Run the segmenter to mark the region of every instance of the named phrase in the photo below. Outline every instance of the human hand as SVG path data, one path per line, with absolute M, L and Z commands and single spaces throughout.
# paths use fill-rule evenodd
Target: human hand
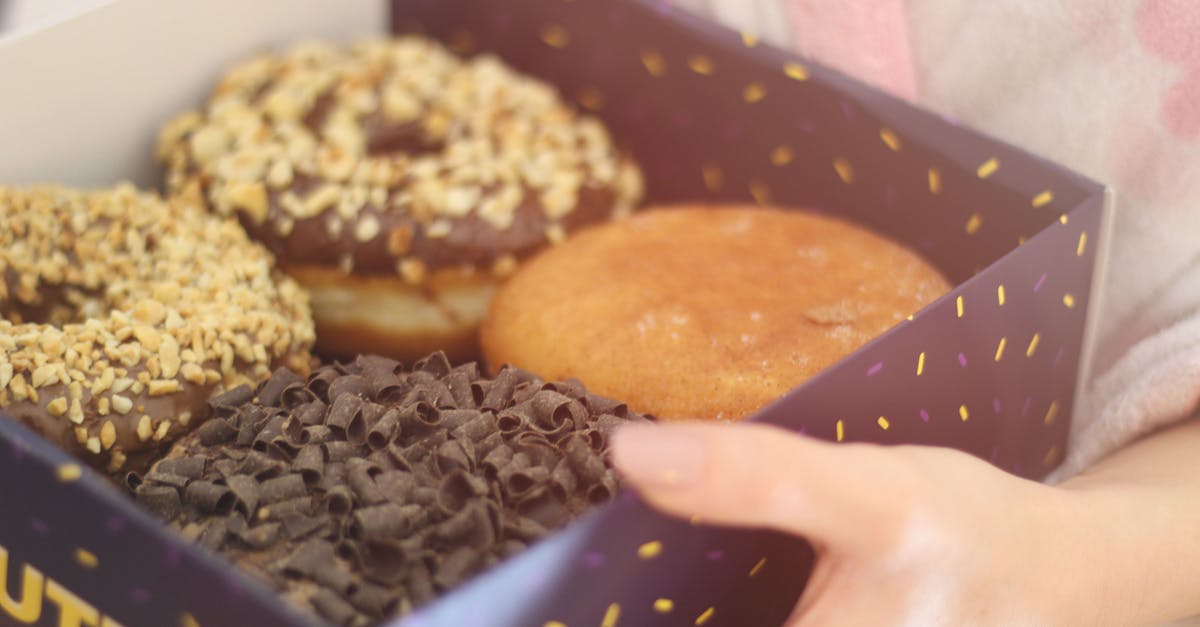
M 615 435 L 613 463 L 652 506 L 681 517 L 699 516 L 706 523 L 744 527 L 767 527 L 803 536 L 814 546 L 818 559 L 807 587 L 787 624 L 791 626 L 846 625 L 1106 625 L 1102 604 L 1087 598 L 1100 595 L 1091 576 L 1099 565 L 1087 562 L 1092 541 L 1077 523 L 1084 518 L 1077 494 L 1014 477 L 968 454 L 936 447 L 835 444 L 817 441 L 770 426 L 748 424 L 678 424 L 625 427 Z

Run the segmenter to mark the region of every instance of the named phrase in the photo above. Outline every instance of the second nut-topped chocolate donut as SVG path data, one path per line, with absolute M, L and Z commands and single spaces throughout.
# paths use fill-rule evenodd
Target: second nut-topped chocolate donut
M 459 354 L 473 352 L 475 330 L 498 279 L 510 273 L 521 258 L 563 238 L 572 229 L 630 211 L 641 195 L 641 178 L 634 164 L 617 152 L 602 124 L 565 106 L 547 84 L 517 74 L 491 55 L 462 60 L 431 40 L 412 36 L 345 47 L 307 43 L 279 56 L 262 56 L 237 65 L 220 83 L 204 109 L 186 113 L 168 124 L 160 137 L 159 156 L 167 168 L 167 187 L 175 193 L 197 195 L 219 214 L 237 214 L 248 231 L 276 254 L 281 265 L 312 291 L 319 350 L 341 356 L 370 350 L 411 358 L 436 348 Z

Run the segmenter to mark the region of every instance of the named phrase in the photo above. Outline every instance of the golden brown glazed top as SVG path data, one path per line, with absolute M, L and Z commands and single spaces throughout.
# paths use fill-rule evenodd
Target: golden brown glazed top
M 481 335 L 489 364 L 511 363 L 549 378 L 576 377 L 598 393 L 628 400 L 630 406 L 666 419 L 740 419 L 755 411 L 936 299 L 950 287 L 937 271 L 910 250 L 860 227 L 816 213 L 740 207 L 678 207 L 641 212 L 630 219 L 585 230 L 563 245 L 531 259 L 498 293 Z

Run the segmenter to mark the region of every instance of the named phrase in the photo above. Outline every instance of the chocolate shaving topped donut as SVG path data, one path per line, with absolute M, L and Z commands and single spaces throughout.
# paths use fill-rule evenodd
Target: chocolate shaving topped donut
M 482 378 L 474 362 L 454 367 L 438 352 L 405 369 L 390 359 L 372 356 L 321 368 L 306 378 L 281 368 L 255 391 L 245 386 L 210 400 L 214 418 L 182 440 L 143 477 L 129 477 L 138 501 L 205 546 L 227 556 L 295 602 L 337 624 L 366 625 L 420 605 L 560 527 L 592 505 L 610 500 L 617 490 L 614 474 L 604 461 L 609 433 L 624 422 L 648 420 L 617 402 L 590 394 L 577 382 L 545 383 L 522 371 L 506 367 L 493 379 Z
M 518 260 L 548 244 L 560 242 L 571 229 L 628 212 L 641 196 L 641 178 L 633 163 L 616 152 L 603 125 L 566 107 L 547 84 L 516 74 L 492 55 L 461 60 L 431 40 L 413 36 L 341 47 L 307 43 L 283 55 L 260 57 L 238 65 L 222 80 L 205 109 L 178 116 L 161 134 L 159 150 L 172 192 L 197 195 L 219 214 L 237 214 L 248 231 L 276 254 L 282 265 L 312 291 L 321 350 L 338 354 L 384 351 L 416 357 L 434 347 L 467 353 L 496 281 L 512 272 Z
M 0 408 L 69 451 L 115 471 L 175 439 L 200 422 L 206 412 L 205 399 L 215 391 L 266 378 L 277 365 L 305 368 L 314 335 L 307 298 L 296 283 L 274 270 L 270 253 L 250 240 L 236 223 L 123 187 L 87 193 L 52 187 L 17 189 L 0 187 L 0 213 L 6 222 L 0 236 Z

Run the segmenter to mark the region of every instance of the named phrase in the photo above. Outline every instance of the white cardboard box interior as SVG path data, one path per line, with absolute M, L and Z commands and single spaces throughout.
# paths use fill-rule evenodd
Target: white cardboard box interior
M 0 38 L 0 179 L 4 184 L 59 183 L 80 186 L 101 186 L 128 179 L 144 187 L 157 185 L 153 155 L 156 132 L 170 117 L 201 103 L 225 68 L 232 62 L 260 51 L 285 46 L 300 40 L 322 38 L 342 41 L 386 32 L 387 1 L 383 0 L 255 0 L 251 3 L 237 0 L 115 0 L 67 20 Z

